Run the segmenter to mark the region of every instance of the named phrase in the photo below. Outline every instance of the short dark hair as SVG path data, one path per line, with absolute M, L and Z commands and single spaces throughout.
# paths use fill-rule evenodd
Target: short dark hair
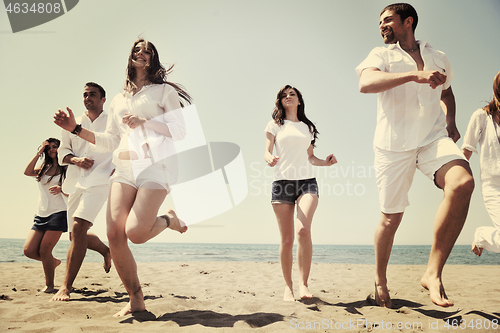
M 102 86 L 94 82 L 88 82 L 84 85 L 86 86 L 98 88 L 99 92 L 100 90 L 101 99 L 107 97 L 104 95 L 106 95 L 105 91 Z
M 393 10 L 396 14 L 400 16 L 402 22 L 404 22 L 408 17 L 412 17 L 413 18 L 412 29 L 414 33 L 417 26 L 418 20 L 418 16 L 416 11 L 413 6 L 407 3 L 396 3 L 387 6 L 383 9 L 380 15 L 381 16 L 385 11 L 389 10 Z

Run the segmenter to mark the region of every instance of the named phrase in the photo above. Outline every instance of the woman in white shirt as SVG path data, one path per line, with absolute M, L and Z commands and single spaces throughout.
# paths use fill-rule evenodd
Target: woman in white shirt
M 190 103 L 192 98 L 179 86 L 166 80 L 173 66 L 167 69 L 161 64 L 156 47 L 149 41 L 139 39 L 134 42 L 129 58 L 124 92 L 115 96 L 110 106 L 106 131 L 102 133 L 95 133 L 77 125 L 72 112 L 68 108 L 68 115 L 60 109 L 55 117 L 55 123 L 63 128 L 96 145 L 98 149 L 113 150 L 113 162 L 116 167 L 115 172 L 110 179 L 111 187 L 108 200 L 107 217 L 107 233 L 112 258 L 116 269 L 130 298 L 129 303 L 114 316 L 121 316 L 145 310 L 144 297 L 138 277 L 136 263 L 127 241 L 129 240 L 136 244 L 143 243 L 154 237 L 167 228 L 183 233 L 187 230 L 187 226 L 179 220 L 173 210 L 168 210 L 165 215 L 156 216 L 160 207 L 169 191 L 168 179 L 173 177 L 163 161 L 168 157 L 159 153 L 172 148 L 172 141 L 183 139 L 186 132 L 182 116 L 182 101 Z M 166 155 L 175 156 L 175 151 L 169 151 Z
M 472 244 L 472 251 L 479 256 L 482 254 L 483 249 L 493 252 L 500 253 L 500 127 L 500 71 L 495 77 L 493 84 L 494 96 L 490 103 L 483 108 L 476 111 L 472 116 L 469 123 L 462 148 L 463 152 L 467 159 L 470 159 L 473 152 L 477 153 L 476 147 L 479 142 L 480 148 L 480 168 L 483 199 L 494 226 L 485 226 L 477 228 L 474 236 L 474 240 Z
M 65 177 L 66 167 L 59 165 L 57 157 L 57 150 L 60 144 L 59 140 L 54 138 L 50 138 L 42 143 L 37 153 L 31 160 L 26 167 L 24 173 L 27 176 L 35 177 L 40 190 L 38 204 L 38 209 L 34 219 L 34 224 L 28 235 L 24 245 L 24 254 L 28 257 L 42 262 L 45 275 L 46 285 L 42 292 L 49 293 L 54 292 L 54 281 L 55 269 L 62 261 L 53 257 L 52 250 L 59 240 L 63 232 L 67 231 L 66 203 L 61 190 L 62 183 Z M 40 166 L 36 167 L 37 162 L 44 155 L 44 160 Z
M 299 90 L 287 84 L 278 92 L 271 120 L 265 129 L 266 137 L 266 146 L 264 158 L 270 167 L 275 167 L 271 201 L 277 220 L 281 236 L 280 251 L 280 259 L 282 270 L 286 285 L 284 295 L 284 301 L 294 301 L 292 275 L 294 232 L 294 211 L 297 206 L 296 226 L 298 243 L 297 250 L 297 259 L 300 279 L 299 292 L 301 299 L 313 298 L 308 288 L 308 280 L 312 258 L 312 251 L 311 226 L 313 215 L 317 207 L 319 195 L 318 188 L 314 173 L 313 166 L 330 166 L 337 162 L 332 153 L 324 161 L 315 156 L 313 150 L 318 133 L 315 125 L 306 117 L 304 100 Z M 276 155 L 272 154 L 276 147 Z

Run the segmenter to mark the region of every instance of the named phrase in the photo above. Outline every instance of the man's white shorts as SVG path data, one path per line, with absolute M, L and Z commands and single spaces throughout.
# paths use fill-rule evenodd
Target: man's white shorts
M 97 216 L 103 205 L 107 199 L 109 194 L 109 184 L 94 186 L 87 189 L 80 188 L 76 188 L 74 192 L 69 195 L 67 209 L 68 225 L 72 228 L 74 217 L 80 218 L 89 222 L 92 224 Z
M 427 145 L 413 150 L 401 152 L 393 152 L 374 147 L 375 155 L 375 168 L 377 172 L 377 184 L 379 191 L 379 196 L 381 211 L 386 214 L 401 213 L 409 205 L 408 196 L 408 192 L 411 186 L 416 168 L 417 168 L 430 179 L 435 181 L 435 173 L 443 166 L 449 162 L 459 159 L 466 160 L 461 151 L 451 138 L 447 137 L 442 137 Z

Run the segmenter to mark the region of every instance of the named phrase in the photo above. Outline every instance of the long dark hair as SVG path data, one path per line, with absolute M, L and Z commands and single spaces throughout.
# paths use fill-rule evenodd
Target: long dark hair
M 500 98 L 500 72 L 498 72 L 495 77 L 493 83 L 493 91 L 494 95 L 491 101 L 483 108 L 487 113 L 493 117 L 497 116 L 499 114 Z
M 146 81 L 147 81 L 153 84 L 168 84 L 176 90 L 180 98 L 180 102 L 181 106 L 184 106 L 183 100 L 189 104 L 192 104 L 192 97 L 187 92 L 183 86 L 167 81 L 167 75 L 173 71 L 174 64 L 167 69 L 160 63 L 159 55 L 154 44 L 144 39 L 140 38 L 135 41 L 132 48 L 128 59 L 128 63 L 126 73 L 125 90 L 130 92 L 137 88 L 134 82 L 137 74 L 135 67 L 133 65 L 133 54 L 136 47 L 141 42 L 145 44 L 145 48 L 151 52 L 151 57 L 150 62 L 146 68 Z
M 274 108 L 272 113 L 272 117 L 277 125 L 282 126 L 286 117 L 285 111 L 281 101 L 284 92 L 288 89 L 293 89 L 297 94 L 300 103 L 297 110 L 297 116 L 300 121 L 305 123 L 308 127 L 310 132 L 313 136 L 313 141 L 312 139 L 311 143 L 315 148 L 315 143 L 319 134 L 318 130 L 317 130 L 315 125 L 309 120 L 305 114 L 305 104 L 301 92 L 296 88 L 290 85 L 286 85 L 278 92 Z
M 44 149 L 43 156 L 44 154 L 44 160 L 41 166 L 38 170 L 36 177 L 35 177 L 38 182 L 40 182 L 42 177 L 52 165 L 53 161 L 47 152 L 50 148 L 50 145 L 46 145 Z M 60 176 L 58 184 L 60 187 L 66 175 L 67 166 L 63 166 L 59 165 L 56 154 L 56 171 L 54 175 L 50 176 L 47 182 L 48 184 L 56 175 Z M 60 140 L 55 138 L 50 138 L 45 141 L 52 143 L 56 143 L 59 148 L 60 145 Z

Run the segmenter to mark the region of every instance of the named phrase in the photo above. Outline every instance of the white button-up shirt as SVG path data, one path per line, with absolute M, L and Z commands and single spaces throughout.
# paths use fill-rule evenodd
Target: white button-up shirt
M 493 120 L 491 116 L 487 114 L 485 110 L 481 109 L 475 111 L 471 117 L 463 142 L 462 149 L 466 149 L 473 152 L 478 153 L 476 149 L 478 142 L 480 147 L 480 160 L 481 180 L 483 181 L 495 177 L 500 177 L 500 145 L 499 140 L 500 128 Z
M 449 61 L 444 53 L 433 49 L 427 42 L 418 41 L 422 58 L 424 63 L 424 71 L 436 70 L 447 75 L 446 82 L 435 89 L 431 88 L 429 84 L 421 84 L 414 82 L 409 82 L 383 92 L 378 93 L 377 116 L 377 124 L 375 132 L 374 145 L 379 148 L 391 151 L 406 151 L 422 147 L 434 141 L 440 137 L 448 135 L 446 128 L 446 117 L 440 105 L 442 91 L 448 89 L 453 78 L 453 73 Z M 373 49 L 368 56 L 356 69 L 359 78 L 363 70 L 367 68 L 377 68 L 381 71 L 391 73 L 401 73 L 418 70 L 417 65 L 413 58 L 396 43 L 385 47 L 378 47 Z
M 142 149 L 139 148 L 144 142 L 139 140 L 148 137 L 149 144 L 161 146 L 162 142 L 169 147 L 163 149 L 164 151 L 175 152 L 172 142 L 185 138 L 186 131 L 178 94 L 174 88 L 168 84 L 153 84 L 151 85 L 143 86 L 141 90 L 134 95 L 127 92 L 116 95 L 111 102 L 106 130 L 104 133 L 95 133 L 95 141 L 99 151 L 103 151 L 110 150 L 114 151 L 113 156 L 113 162 L 118 170 L 126 169 L 130 164 L 130 160 L 124 160 L 119 158 L 121 152 L 130 152 L 134 151 L 138 155 Z M 143 134 L 141 127 L 132 130 L 128 125 L 124 124 L 122 120 L 126 113 L 128 113 L 142 117 L 148 120 L 152 119 L 166 124 L 172 137 L 168 138 L 158 134 L 150 129 L 145 129 Z
M 64 165 L 69 165 L 67 170 L 66 179 L 62 186 L 65 193 L 72 193 L 75 187 L 87 189 L 93 186 L 108 184 L 109 179 L 114 166 L 111 161 L 112 157 L 112 152 L 99 152 L 94 144 L 92 144 L 67 131 L 62 130 L 61 144 L 58 150 L 58 154 L 59 164 Z M 83 128 L 96 132 L 105 132 L 108 116 L 103 112 L 92 122 L 85 113 L 80 117 L 75 120 L 81 124 Z M 79 157 L 86 157 L 95 161 L 91 168 L 87 169 L 63 162 L 64 157 L 69 154 Z

